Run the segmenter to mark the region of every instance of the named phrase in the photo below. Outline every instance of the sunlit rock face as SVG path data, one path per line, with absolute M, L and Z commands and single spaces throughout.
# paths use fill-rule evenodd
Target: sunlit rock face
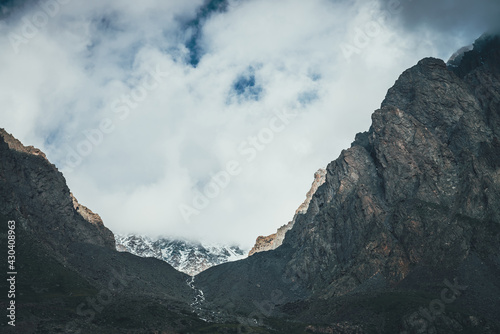
M 254 247 L 250 251 L 248 255 L 250 256 L 258 252 L 266 251 L 275 249 L 281 245 L 285 237 L 286 232 L 293 228 L 297 215 L 301 215 L 306 213 L 313 195 L 317 190 L 325 181 L 326 173 L 326 169 L 319 169 L 314 175 L 314 180 L 311 186 L 311 189 L 307 192 L 306 197 L 304 201 L 298 208 L 295 213 L 294 218 L 288 223 L 280 227 L 277 232 L 268 236 L 259 236 L 256 240 Z

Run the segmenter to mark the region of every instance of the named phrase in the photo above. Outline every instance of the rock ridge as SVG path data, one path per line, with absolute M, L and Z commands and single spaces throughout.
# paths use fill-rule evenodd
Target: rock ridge
M 0 128 L 0 145 L 1 163 L 0 168 L 2 189 L 10 189 L 10 196 L 5 191 L 0 194 L 3 198 L 1 211 L 5 213 L 17 212 L 23 225 L 34 232 L 39 233 L 56 253 L 64 253 L 68 240 L 83 240 L 90 243 L 114 249 L 114 236 L 111 231 L 104 226 L 99 216 L 77 202 L 76 198 L 71 194 L 63 176 L 54 165 L 49 162 L 42 151 L 32 146 L 25 146 L 18 140 L 4 130 Z M 47 218 L 55 215 L 59 218 L 54 220 Z M 31 217 L 48 217 L 35 220 Z
M 250 256 L 258 252 L 273 250 L 277 248 L 282 244 L 286 234 L 294 225 L 297 217 L 297 215 L 301 215 L 306 213 L 313 195 L 321 185 L 325 182 L 326 170 L 321 168 L 314 173 L 314 180 L 309 191 L 306 193 L 306 198 L 302 204 L 298 207 L 292 220 L 278 229 L 277 232 L 268 236 L 261 236 L 257 237 L 255 244 L 248 254 Z

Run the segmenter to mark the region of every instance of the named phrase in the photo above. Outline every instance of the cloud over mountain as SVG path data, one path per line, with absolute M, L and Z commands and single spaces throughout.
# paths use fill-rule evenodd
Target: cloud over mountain
M 442 1 L 436 4 L 429 1 L 331 1 L 325 0 L 272 2 L 260 0 L 236 1 L 108 1 L 85 3 L 64 0 L 51 0 L 29 5 L 4 7 L 5 16 L 0 23 L 1 68 L 0 73 L 0 124 L 26 143 L 40 147 L 65 175 L 71 188 L 80 201 L 100 214 L 109 228 L 120 233 L 161 234 L 251 245 L 257 235 L 269 234 L 291 219 L 295 209 L 303 200 L 315 170 L 324 166 L 354 139 L 354 134 L 369 127 L 371 114 L 401 71 L 425 56 L 448 57 L 459 47 L 469 44 L 484 31 L 495 28 L 499 5 L 495 2 Z

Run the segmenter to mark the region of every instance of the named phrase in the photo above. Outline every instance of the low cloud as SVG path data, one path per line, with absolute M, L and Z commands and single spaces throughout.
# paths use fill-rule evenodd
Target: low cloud
M 229 1 L 222 7 L 203 12 L 210 4 L 203 1 L 146 1 L 140 2 L 110 0 L 97 3 L 61 1 L 57 11 L 43 24 L 33 16 L 44 10 L 39 4 L 21 9 L 0 22 L 0 62 L 5 65 L 0 68 L 0 125 L 26 143 L 40 147 L 64 174 L 78 200 L 100 214 L 109 228 L 118 233 L 144 233 L 152 236 L 167 235 L 250 246 L 258 235 L 269 234 L 291 219 L 295 210 L 305 197 L 317 169 L 325 166 L 353 141 L 355 133 L 369 129 L 370 117 L 401 72 L 426 56 L 446 58 L 460 47 L 469 44 L 495 22 L 492 18 L 499 7 L 485 0 L 474 9 L 465 2 L 452 6 L 446 1 L 434 6 L 425 1 L 332 1 L 326 0 L 269 2 L 261 0 Z M 204 196 L 214 177 L 226 169 L 230 161 L 238 162 L 241 170 L 210 199 L 208 205 L 196 208 L 193 202 L 201 192 Z M 297 115 L 287 122 L 273 120 L 283 111 Z M 181 208 L 190 207 L 197 211 L 186 220 Z M 36 28 L 27 39 L 22 32 L 30 25 Z M 447 22 L 438 22 L 445 10 L 452 18 Z M 13 34 L 26 38 L 18 45 Z M 197 60 L 193 62 L 194 36 Z

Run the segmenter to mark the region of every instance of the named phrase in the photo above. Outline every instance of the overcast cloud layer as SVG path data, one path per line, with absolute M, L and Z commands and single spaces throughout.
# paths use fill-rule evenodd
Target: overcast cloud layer
M 106 225 L 114 232 L 173 236 L 214 242 L 235 243 L 249 248 L 258 235 L 270 234 L 290 220 L 309 188 L 315 171 L 336 158 L 342 149 L 349 147 L 356 133 L 368 130 L 371 116 L 401 72 L 427 55 L 446 59 L 460 47 L 470 44 L 485 31 L 498 30 L 497 21 L 500 13 L 498 1 L 382 1 L 282 0 L 213 1 L 209 7 L 200 0 L 134 1 L 115 0 L 83 2 L 64 0 L 49 0 L 17 10 L 4 8 L 5 17 L 0 23 L 0 125 L 27 145 L 40 147 L 64 174 L 71 189 L 80 202 L 101 215 Z

